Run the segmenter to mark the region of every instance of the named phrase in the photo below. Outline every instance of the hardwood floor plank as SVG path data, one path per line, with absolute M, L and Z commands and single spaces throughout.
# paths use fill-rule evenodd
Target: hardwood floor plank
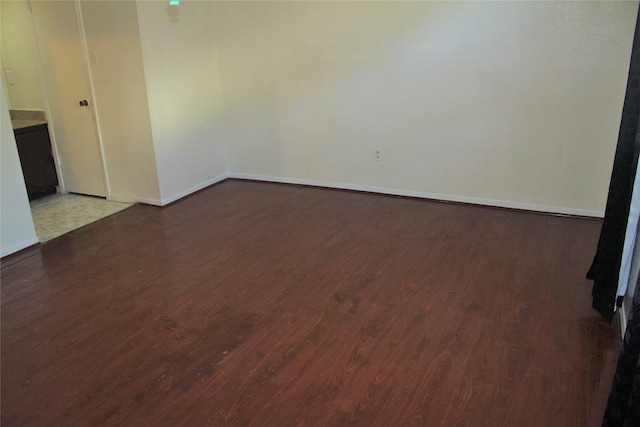
M 330 425 L 393 426 L 469 425 L 552 426 L 599 425 L 615 366 L 619 342 L 617 326 L 604 323 L 590 307 L 590 284 L 584 277 L 597 242 L 601 221 L 306 187 L 229 180 L 163 208 L 136 206 L 2 262 L 1 306 L 2 425 L 146 426 L 209 425 L 255 426 Z

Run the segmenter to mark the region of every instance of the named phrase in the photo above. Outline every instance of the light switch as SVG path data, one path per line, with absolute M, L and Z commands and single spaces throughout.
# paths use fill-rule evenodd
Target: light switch
M 6 70 L 5 73 L 8 85 L 15 85 L 15 81 L 14 79 L 13 72 L 10 70 Z

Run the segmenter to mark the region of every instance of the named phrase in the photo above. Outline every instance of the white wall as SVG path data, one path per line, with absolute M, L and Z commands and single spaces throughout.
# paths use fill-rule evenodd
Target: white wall
M 138 46 L 132 3 L 84 5 L 89 49 L 97 52 L 98 63 L 92 66 L 104 135 L 109 141 L 108 156 L 123 174 L 119 186 L 129 185 L 160 204 L 166 204 L 228 175 L 311 183 L 580 214 L 602 215 L 604 207 L 624 94 L 637 2 L 202 2 L 183 0 L 181 7 L 170 8 L 165 1 L 138 1 L 135 5 L 140 42 Z M 5 200 L 23 192 L 25 186 L 5 191 L 17 164 L 4 155 L 9 127 L 3 125 L 3 226 L 3 233 L 15 230 L 27 243 L 33 239 L 32 227 L 19 204 L 7 210 Z M 382 161 L 373 161 L 373 149 L 382 149 Z M 149 118 L 144 107 L 145 84 Z M 157 187 L 152 173 L 157 167 Z
M 6 84 L 2 75 L 0 89 L 0 258 L 37 243 L 38 239 L 29 207 L 29 202 L 15 139 L 5 92 Z M 4 70 L 5 49 L 10 50 L 8 43 L 14 39 L 7 30 L 15 21 L 8 23 L 8 17 L 13 15 L 13 3 L 5 2 L 0 2 L 0 43 L 2 54 L 0 61 L 0 69 Z
M 28 8 L 27 0 L 13 1 L 2 0 L 0 6 L 2 37 L 1 53 L 3 66 L 2 70 L 4 79 L 6 70 L 12 71 L 14 76 L 15 84 L 6 86 L 8 93 L 7 100 L 11 109 L 22 110 L 43 110 L 44 106 L 41 94 L 41 86 L 40 73 L 37 60 L 36 44 Z
M 141 44 L 159 184 L 163 205 L 226 177 L 225 148 L 222 108 L 214 18 L 214 4 L 210 2 L 185 1 L 178 7 L 170 7 L 167 2 L 150 1 L 137 2 Z
M 0 84 L 0 96 L 1 100 L 0 113 L 0 233 L 0 256 L 4 256 L 20 250 L 38 242 L 30 210 L 26 188 L 23 177 L 5 95 L 4 89 Z
M 638 2 L 227 2 L 216 4 L 215 22 L 219 36 L 223 93 L 227 110 L 228 166 L 230 175 L 322 184 L 596 216 L 603 214 L 621 113 Z M 373 161 L 373 150 L 382 149 L 382 161 Z
M 90 60 L 91 73 L 98 112 L 100 132 L 105 155 L 110 188 L 110 198 L 117 201 L 130 202 L 137 201 L 156 204 L 160 204 L 160 192 L 158 182 L 142 56 L 136 6 L 134 1 L 92 1 L 81 1 L 82 14 Z

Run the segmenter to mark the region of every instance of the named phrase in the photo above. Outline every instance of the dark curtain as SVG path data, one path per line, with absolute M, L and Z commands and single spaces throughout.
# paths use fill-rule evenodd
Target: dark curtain
M 620 128 L 603 224 L 594 260 L 587 277 L 594 280 L 593 294 L 593 307 L 601 313 L 608 321 L 612 320 L 616 305 L 622 305 L 617 295 L 618 282 L 621 266 L 624 243 L 640 149 L 640 135 L 639 131 L 640 115 L 640 19 L 637 18 L 626 92 Z M 602 425 L 606 427 L 640 427 L 640 286 L 640 281 L 635 284 L 635 292 L 622 346 Z
M 609 322 L 613 318 L 616 302 L 619 306 L 621 301 L 617 301 L 617 289 L 625 236 L 640 147 L 639 123 L 640 112 L 640 39 L 639 22 L 637 20 L 627 86 L 614 162 L 603 224 L 593 264 L 587 274 L 587 278 L 594 280 L 593 294 L 593 307 L 601 313 Z

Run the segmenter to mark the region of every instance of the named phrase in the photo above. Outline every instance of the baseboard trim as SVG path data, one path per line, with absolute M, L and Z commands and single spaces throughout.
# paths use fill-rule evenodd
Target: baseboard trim
M 372 186 L 293 178 L 239 173 L 228 173 L 227 178 L 304 185 L 376 193 L 380 194 L 401 196 L 443 201 L 480 205 L 545 213 L 550 214 L 577 216 L 595 218 L 603 218 L 604 212 L 553 206 L 541 205 L 535 205 L 523 203 L 481 198 L 462 196 L 453 196 L 437 193 L 432 193 L 383 187 Z
M 12 254 L 29 247 L 39 243 L 39 239 L 36 237 L 31 238 L 20 243 L 12 246 L 8 248 L 3 248 L 0 253 L 0 257 L 4 257 Z
M 158 206 L 163 206 L 162 201 L 161 199 L 149 198 L 137 198 L 136 203 L 140 203 L 149 205 Z
M 139 201 L 136 197 L 127 196 L 116 194 L 111 193 L 107 198 L 107 200 L 114 202 L 123 203 L 136 203 Z
M 160 206 L 165 206 L 180 199 L 205 188 L 223 181 L 229 177 L 229 176 L 226 172 L 215 177 L 196 185 L 182 191 L 171 196 L 161 199 L 159 204 L 155 203 L 151 200 L 142 203 L 154 204 Z

